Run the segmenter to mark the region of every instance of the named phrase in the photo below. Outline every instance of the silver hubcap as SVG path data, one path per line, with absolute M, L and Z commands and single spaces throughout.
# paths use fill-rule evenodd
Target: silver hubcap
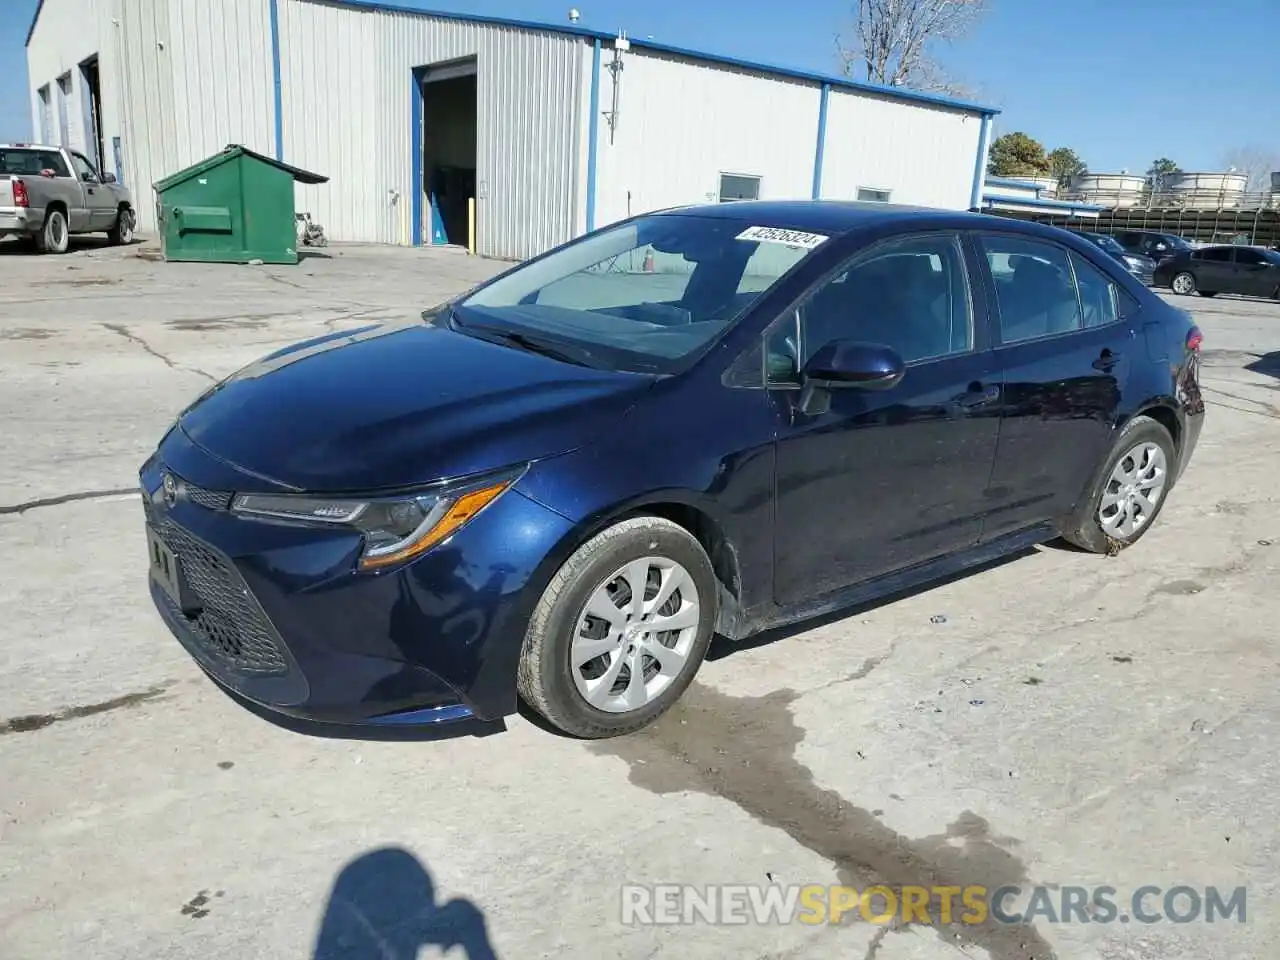
M 1126 453 L 1117 463 L 1104 490 L 1097 518 L 1105 532 L 1115 538 L 1129 538 L 1148 523 L 1154 514 L 1165 489 L 1167 478 L 1167 462 L 1163 449 L 1156 443 L 1144 442 Z
M 682 565 L 663 557 L 647 557 L 627 563 L 601 582 L 593 592 L 579 618 L 570 653 L 573 675 L 578 691 L 590 705 L 605 712 L 624 713 L 640 709 L 669 688 L 685 670 L 697 634 L 701 614 L 700 599 L 692 577 Z
M 61 217 L 56 215 L 52 219 L 50 226 L 51 241 L 54 247 L 61 247 L 65 237 L 65 226 Z
M 1193 291 L 1194 284 L 1193 280 L 1188 274 L 1181 274 L 1174 278 L 1173 285 L 1173 289 L 1176 293 L 1183 294 L 1188 294 Z

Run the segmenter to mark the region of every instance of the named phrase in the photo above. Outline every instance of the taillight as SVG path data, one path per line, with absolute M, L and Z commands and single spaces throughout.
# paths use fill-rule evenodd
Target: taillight
M 23 208 L 29 207 L 29 195 L 25 184 L 23 180 L 19 178 L 13 178 L 11 181 L 13 198 L 16 206 Z
M 1186 342 L 1186 349 L 1193 352 L 1200 352 L 1203 337 L 1202 333 L 1198 327 L 1193 325 L 1187 333 Z

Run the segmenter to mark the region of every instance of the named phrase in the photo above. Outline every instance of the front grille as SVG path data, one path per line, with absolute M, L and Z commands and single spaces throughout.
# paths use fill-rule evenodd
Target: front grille
M 159 533 L 176 556 L 191 590 L 200 601 L 202 609 L 193 616 L 186 616 L 169 599 L 165 599 L 175 617 L 186 624 L 200 645 L 218 662 L 230 670 L 243 675 L 272 676 L 288 673 L 288 667 L 273 629 L 239 572 L 217 552 L 166 518 L 159 524 Z
M 229 508 L 233 495 L 229 492 L 209 490 L 183 482 L 182 487 L 183 497 L 190 502 L 210 510 L 225 510 Z

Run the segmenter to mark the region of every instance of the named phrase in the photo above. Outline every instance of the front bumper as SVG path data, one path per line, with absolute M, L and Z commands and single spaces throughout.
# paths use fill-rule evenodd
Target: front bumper
M 568 521 L 511 489 L 452 537 L 408 565 L 377 574 L 355 572 L 361 537 L 357 533 L 246 519 L 230 512 L 231 491 L 264 490 L 263 483 L 212 459 L 174 429 L 139 473 L 147 523 L 177 559 L 188 589 L 185 610 L 151 577 L 150 594 L 166 625 L 205 672 L 235 695 L 272 712 L 307 721 L 342 725 L 415 726 L 470 719 L 496 720 L 516 710 L 515 669 L 529 616 L 553 570 L 556 547 L 571 532 Z M 164 498 L 162 478 L 166 471 L 178 479 L 178 494 L 171 504 Z

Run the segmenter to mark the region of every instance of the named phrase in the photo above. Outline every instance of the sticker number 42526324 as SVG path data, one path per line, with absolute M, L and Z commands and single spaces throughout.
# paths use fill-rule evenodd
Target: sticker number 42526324
M 815 248 L 828 239 L 825 235 L 765 226 L 751 226 L 738 235 L 736 239 L 779 244 L 786 246 L 811 249 Z

